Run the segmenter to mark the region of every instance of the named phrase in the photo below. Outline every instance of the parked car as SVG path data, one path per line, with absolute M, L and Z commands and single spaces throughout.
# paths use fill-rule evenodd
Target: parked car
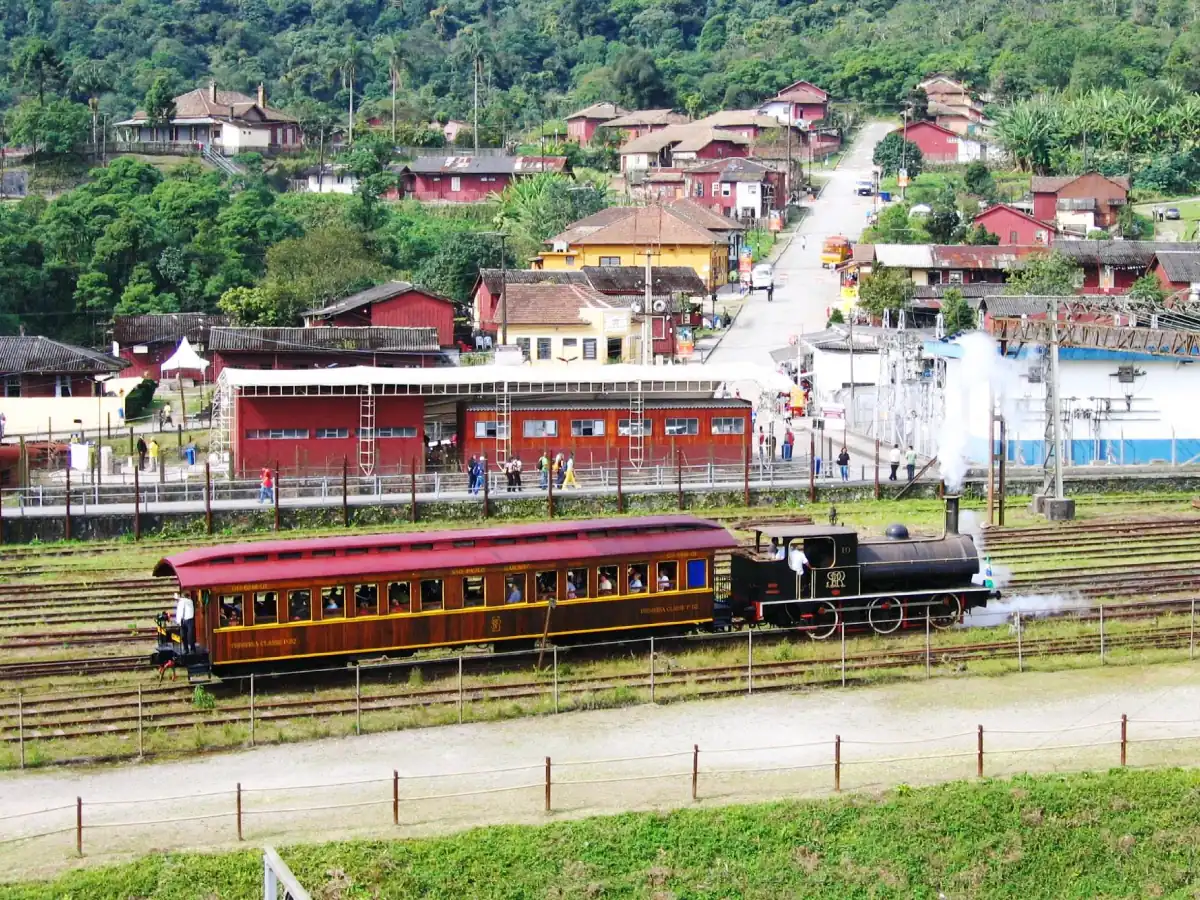
M 752 291 L 757 290 L 771 290 L 773 287 L 773 266 L 767 263 L 761 263 L 754 266 L 751 273 L 751 279 L 750 286 Z
M 860 196 L 872 196 L 875 192 L 873 180 L 867 179 L 858 179 L 855 184 L 855 193 Z
M 1170 220 L 1181 220 L 1181 215 L 1179 208 L 1168 208 L 1165 213 L 1165 219 Z

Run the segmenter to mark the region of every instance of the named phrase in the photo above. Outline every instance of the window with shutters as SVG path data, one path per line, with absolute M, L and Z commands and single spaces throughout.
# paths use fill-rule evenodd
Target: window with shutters
M 585 338 L 583 341 L 583 360 L 597 360 L 597 339 L 593 338 Z
M 539 337 L 537 340 L 537 357 L 538 361 L 551 360 L 551 338 L 547 337 Z

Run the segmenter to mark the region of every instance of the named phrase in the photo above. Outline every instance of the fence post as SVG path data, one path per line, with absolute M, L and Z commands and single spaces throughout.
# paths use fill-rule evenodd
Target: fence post
M 752 450 L 747 442 L 745 453 L 744 463 L 743 494 L 743 505 L 748 508 L 751 506 L 750 491 L 750 465 Z
M 83 857 L 83 844 L 82 840 L 83 824 L 83 814 L 82 801 L 81 797 L 76 797 L 76 843 L 77 855 Z
M 349 527 L 348 494 L 348 460 L 344 455 L 342 470 L 342 501 L 343 527 Z
M 548 517 L 552 519 L 554 516 L 554 485 L 555 478 L 551 467 L 551 473 L 547 481 L 547 499 Z
M 652 635 L 650 639 L 650 701 L 653 705 L 656 701 L 655 694 L 655 661 L 654 638 Z
M 255 747 L 255 676 L 251 672 L 250 679 L 249 716 L 250 742 L 251 747 Z
M 1127 762 L 1127 731 L 1128 719 L 1127 714 L 1122 714 L 1121 718 L 1120 741 L 1120 763 L 1121 767 L 1125 767 Z
M 70 459 L 68 454 L 66 470 L 66 482 L 64 532 L 66 541 L 71 539 L 71 504 L 70 500 L 71 484 L 71 472 Z
M 753 643 L 752 639 L 753 631 L 748 626 L 747 631 L 748 640 L 747 655 L 747 693 L 752 695 L 753 687 Z
M 134 498 L 135 502 L 134 515 L 134 532 L 135 542 L 141 539 L 140 480 L 139 464 L 136 460 L 134 463 Z
M 135 449 L 134 426 L 130 425 L 129 428 L 129 454 L 132 458 L 136 456 Z
M 1196 602 L 1194 598 L 1191 600 L 1189 651 L 1189 660 L 1194 659 L 1195 643 L 1195 616 Z
M 559 711 L 559 695 L 558 678 L 557 655 L 557 644 L 552 647 L 553 657 L 553 679 L 554 711 L 556 715 Z
M 844 619 L 839 622 L 840 632 L 841 656 L 841 686 L 846 687 L 846 642 L 845 623 Z
M 490 517 L 489 491 L 490 475 L 485 466 L 483 473 L 483 518 L 486 519 Z
M 1105 660 L 1105 638 L 1104 615 L 1104 606 L 1102 603 L 1099 607 L 1100 648 L 1101 663 L 1103 664 Z
M 677 497 L 677 507 L 681 512 L 684 508 L 684 501 L 682 483 L 682 459 L 681 450 L 677 448 L 676 451 Z
M 624 513 L 624 504 L 622 475 L 623 471 L 622 458 L 622 453 L 619 448 L 617 452 L 616 471 L 617 513 Z
M 878 501 L 881 497 L 880 474 L 879 470 L 880 456 L 880 440 L 876 437 L 875 444 L 874 475 L 874 498 Z
M 18 711 L 18 731 L 19 753 L 19 766 L 22 770 L 25 766 L 25 750 L 23 730 L 23 701 L 22 692 L 18 691 L 17 699 Z
M 840 792 L 841 788 L 841 740 L 840 735 L 835 735 L 834 760 L 834 788 L 835 792 Z
M 692 800 L 696 801 L 698 797 L 698 765 L 699 749 L 697 744 L 693 744 L 692 771 L 692 780 L 691 784 L 692 794 Z
M 816 450 L 815 433 L 810 430 L 809 476 L 809 502 L 812 503 L 816 501 L 815 475 L 815 456 Z
M 236 804 L 237 832 L 239 842 L 244 840 L 243 835 L 243 814 L 242 791 L 242 787 L 239 781 L 236 786 Z
M 138 754 L 139 758 L 144 757 L 143 728 L 143 696 L 141 686 L 138 686 L 138 729 L 137 733 L 138 739 Z
M 183 445 L 182 435 L 183 427 L 182 423 L 177 423 L 177 449 L 182 449 Z
M 280 531 L 280 501 L 281 487 L 278 463 L 276 463 L 276 467 L 274 473 L 273 489 L 274 523 L 274 532 Z
M 414 457 L 412 469 L 410 475 L 410 521 L 415 524 L 418 519 L 416 492 L 416 461 Z
M 211 501 L 211 481 L 210 462 L 205 462 L 205 486 L 204 490 L 206 533 L 211 536 L 213 533 L 213 525 Z
M 984 771 L 984 730 L 982 725 L 977 725 L 977 777 L 982 779 Z
M 458 723 L 462 725 L 463 719 L 464 700 L 463 679 L 463 657 L 461 652 L 458 657 L 458 676 L 457 680 L 458 694 Z
M 393 770 L 393 796 L 392 800 L 393 824 L 398 826 L 399 796 L 399 789 L 398 791 L 399 781 L 398 770 Z
M 1022 637 L 1023 625 L 1019 609 L 1015 614 L 1015 625 L 1017 633 L 1017 644 L 1018 666 L 1018 671 L 1023 673 L 1023 641 Z
M 926 674 L 927 679 L 931 678 L 931 646 L 930 609 L 928 604 L 926 608 L 925 624 Z
M 551 787 L 552 781 L 551 756 L 545 756 L 545 773 L 544 796 L 544 811 L 548 814 L 551 810 Z
M 106 413 L 106 437 L 110 440 L 112 436 L 111 427 L 111 412 Z
M 356 715 L 356 724 L 355 722 L 356 735 L 361 735 L 361 670 L 360 666 L 356 664 L 355 669 L 356 680 L 355 689 Z

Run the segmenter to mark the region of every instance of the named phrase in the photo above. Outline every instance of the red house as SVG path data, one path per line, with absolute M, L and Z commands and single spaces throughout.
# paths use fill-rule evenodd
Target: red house
M 118 345 L 120 358 L 131 364 L 129 375 L 139 375 L 157 381 L 161 380 L 160 367 L 175 351 L 184 336 L 196 351 L 203 356 L 208 345 L 208 337 L 210 328 L 229 325 L 228 316 L 197 313 L 173 313 L 113 317 L 112 339 Z
M 734 218 L 744 217 L 749 210 L 749 218 L 766 218 L 772 210 L 782 210 L 786 204 L 784 173 L 760 162 L 739 157 L 695 165 L 684 171 L 685 195 L 697 203 L 723 215 Z
M 1200 250 L 1190 249 L 1171 251 L 1158 251 L 1148 271 L 1156 277 L 1164 289 L 1170 292 L 1191 292 L 1193 285 L 1200 284 Z M 1196 245 L 1180 245 L 1186 247 Z
M 1108 240 L 1064 240 L 1054 244 L 1054 251 L 1071 259 L 1083 270 L 1083 279 L 1079 294 L 1125 294 L 1138 278 L 1151 269 L 1157 254 L 1164 251 L 1175 252 L 1200 251 L 1199 243 Z
M 514 180 L 547 172 L 565 173 L 568 168 L 566 157 L 494 156 L 475 157 L 467 156 L 442 156 L 420 158 L 400 168 L 400 174 L 403 196 L 425 202 L 479 202 L 487 199 L 491 194 L 500 192 Z M 400 193 L 394 189 L 385 196 L 389 199 L 397 199 Z
M 976 216 L 973 221 L 977 225 L 981 225 L 993 234 L 997 235 L 1001 246 L 1038 244 L 1048 246 L 1053 243 L 1055 232 L 1054 227 L 1006 204 L 996 204 Z
M 773 97 L 763 102 L 759 108 L 759 112 L 775 118 L 780 122 L 789 123 L 808 130 L 817 122 L 827 118 L 829 97 L 828 93 L 810 82 L 801 80 L 789 85 L 781 90 Z
M 435 328 L 440 347 L 446 348 L 454 346 L 454 303 L 449 299 L 404 281 L 392 281 L 363 291 L 323 307 L 304 313 L 305 326 L 424 328 Z
M 0 397 L 57 397 L 92 396 L 97 393 L 98 383 L 93 379 L 97 375 L 112 375 L 128 367 L 128 362 L 100 352 L 51 340 L 44 336 L 0 336 Z
M 897 129 L 896 133 L 901 133 L 909 141 L 920 148 L 923 159 L 930 163 L 956 163 L 960 161 L 960 146 L 961 136 L 953 131 L 933 122 L 920 121 L 909 124 L 905 129 Z
M 590 142 L 598 128 L 619 117 L 627 115 L 628 111 L 610 102 L 600 102 L 573 113 L 566 118 L 568 139 L 582 145 Z
M 1084 235 L 1095 229 L 1108 229 L 1116 224 L 1119 211 L 1127 203 L 1130 184 L 1128 176 L 1105 176 L 1095 171 L 1076 176 L 1034 177 L 1031 186 L 1034 218 L 1044 222 L 1053 222 L 1060 231 Z
M 370 366 L 412 368 L 433 367 L 447 363 L 435 328 L 369 327 L 307 328 L 217 327 L 210 330 L 210 352 L 213 369 L 211 377 L 215 380 L 224 368 L 261 369 L 320 369 L 351 366 Z
M 640 110 L 627 113 L 605 122 L 602 127 L 621 131 L 630 139 L 637 138 L 663 129 L 672 125 L 687 124 L 688 116 L 676 113 L 669 109 L 657 109 L 655 110 Z

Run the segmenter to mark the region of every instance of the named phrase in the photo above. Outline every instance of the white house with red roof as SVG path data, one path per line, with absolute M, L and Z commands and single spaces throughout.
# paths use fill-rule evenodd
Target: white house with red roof
M 801 80 L 789 85 L 781 90 L 773 97 L 763 102 L 757 110 L 760 114 L 773 117 L 783 124 L 791 124 L 809 131 L 816 122 L 826 119 L 828 115 L 829 97 L 828 93 L 810 82 Z

